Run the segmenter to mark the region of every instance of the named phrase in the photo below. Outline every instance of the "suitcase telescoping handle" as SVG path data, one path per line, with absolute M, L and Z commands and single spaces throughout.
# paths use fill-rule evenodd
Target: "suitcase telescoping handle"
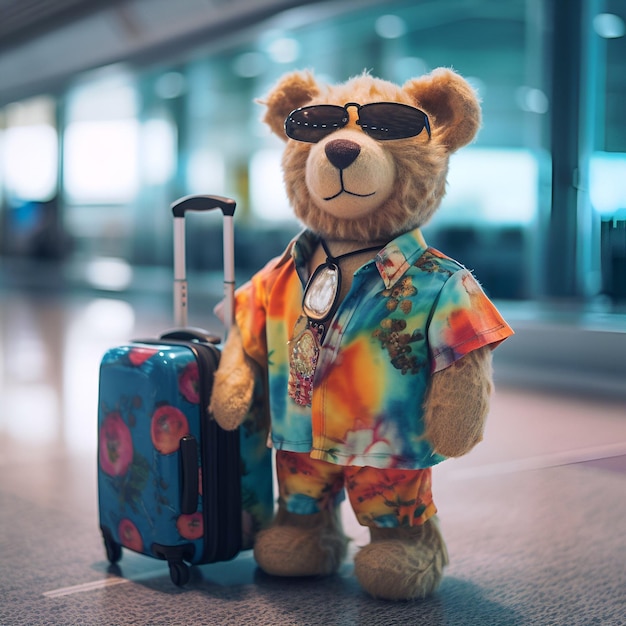
M 190 195 L 179 199 L 171 205 L 174 218 L 174 314 L 176 327 L 185 328 L 188 322 L 188 301 L 185 253 L 185 211 L 207 211 L 220 208 L 224 216 L 223 233 L 224 269 L 224 322 L 228 333 L 232 325 L 234 313 L 234 298 L 235 280 L 234 257 L 234 229 L 233 220 L 236 204 L 234 200 L 222 196 L 206 195 Z

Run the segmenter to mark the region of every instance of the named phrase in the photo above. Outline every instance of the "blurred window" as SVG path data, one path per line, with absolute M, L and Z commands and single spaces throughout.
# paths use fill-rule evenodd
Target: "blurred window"
M 48 97 L 40 97 L 10 105 L 6 109 L 6 126 L 2 143 L 2 156 L 0 160 L 5 189 L 8 197 L 12 203 L 31 201 L 44 202 L 49 200 L 56 194 L 58 173 L 58 139 L 55 123 L 55 104 L 53 99 Z
M 65 189 L 67 200 L 71 203 L 95 204 L 110 203 L 121 203 L 131 200 L 137 191 L 138 183 L 137 153 L 138 149 L 138 124 L 136 120 L 108 120 L 80 121 L 68 123 L 65 133 Z
M 598 9 L 587 26 L 591 32 L 591 40 L 588 69 L 594 89 L 592 117 L 587 122 L 591 129 L 591 153 L 589 161 L 589 193 L 591 206 L 599 217 L 600 227 L 599 246 L 596 235 L 592 240 L 594 254 L 599 252 L 600 280 L 600 292 L 616 302 L 626 302 L 626 126 L 623 121 L 626 101 L 626 5 L 623 0 L 605 0 L 593 4 L 593 8 Z
M 590 193 L 592 205 L 603 218 L 619 217 L 617 212 L 621 212 L 621 219 L 626 219 L 626 152 L 607 152 L 597 151 L 592 156 L 590 164 Z
M 225 174 L 225 164 L 223 155 L 217 150 L 206 148 L 198 147 L 192 151 L 188 162 L 186 182 L 189 193 L 195 193 L 200 194 L 205 193 L 209 190 L 216 193 L 224 189 L 226 175 Z
M 626 4 L 621 0 L 605 0 L 602 11 L 595 14 L 591 23 L 588 27 L 592 29 L 593 44 L 590 70 L 595 81 L 596 103 L 596 113 L 594 117 L 593 150 L 590 161 L 590 195 L 593 208 L 605 219 L 613 217 L 626 220 L 626 126 L 623 121 L 623 116 L 626 109 L 626 92 L 624 85 L 626 50 Z
M 175 171 L 176 163 L 176 127 L 172 120 L 166 116 L 150 118 L 144 122 L 141 129 L 141 150 L 139 159 L 142 170 L 142 182 L 148 185 L 162 185 L 168 183 Z
M 272 222 L 283 222 L 295 219 L 289 205 L 284 186 L 279 178 L 281 170 L 281 162 L 282 150 L 275 148 L 266 148 L 254 152 L 250 160 L 250 187 L 252 191 L 251 198 L 251 208 L 256 218 Z M 268 181 L 275 181 L 274 184 L 268 184 Z
M 501 225 L 506 226 L 529 226 L 535 218 L 538 204 L 538 165 L 533 153 L 529 150 L 511 148 L 507 149 L 473 148 L 469 147 L 462 150 L 451 158 L 444 208 L 436 218 L 438 225 L 454 224 L 483 223 L 487 226 Z
M 137 192 L 139 184 L 139 124 L 137 118 L 137 95 L 132 78 L 122 71 L 110 71 L 99 74 L 70 90 L 66 111 L 67 122 L 64 140 L 64 183 L 67 200 L 71 204 L 117 204 L 131 201 Z

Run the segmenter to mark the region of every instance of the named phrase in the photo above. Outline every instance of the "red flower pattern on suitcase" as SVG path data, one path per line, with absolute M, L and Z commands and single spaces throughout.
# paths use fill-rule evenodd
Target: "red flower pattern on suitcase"
M 111 476 L 121 476 L 126 474 L 133 458 L 133 447 L 131 434 L 120 413 L 116 411 L 108 414 L 104 419 L 100 428 L 99 445 L 99 458 L 100 466 L 105 473 Z

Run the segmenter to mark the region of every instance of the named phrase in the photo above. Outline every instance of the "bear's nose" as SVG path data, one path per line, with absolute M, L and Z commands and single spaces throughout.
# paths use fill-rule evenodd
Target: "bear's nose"
M 325 152 L 328 159 L 337 169 L 345 169 L 355 161 L 361 150 L 361 146 L 355 142 L 345 139 L 336 139 L 329 142 L 325 147 Z

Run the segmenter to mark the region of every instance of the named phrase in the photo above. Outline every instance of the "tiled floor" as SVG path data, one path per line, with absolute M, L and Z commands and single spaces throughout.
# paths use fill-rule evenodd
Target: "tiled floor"
M 626 399 L 532 391 L 501 382 L 495 395 L 485 441 L 465 458 L 447 461 L 435 470 L 434 494 L 452 560 L 437 595 L 422 603 L 391 603 L 372 600 L 362 593 L 353 578 L 350 558 L 337 576 L 321 580 L 277 580 L 260 573 L 248 552 L 228 563 L 196 567 L 187 589 L 173 587 L 164 563 L 127 552 L 117 568 L 107 563 L 98 530 L 96 500 L 95 420 L 98 362 L 105 349 L 138 335 L 148 336 L 168 325 L 169 299 L 155 296 L 127 301 L 84 293 L 59 296 L 8 290 L 0 293 L 0 624 L 298 624 L 567 625 L 626 625 Z M 348 534 L 353 537 L 351 554 L 368 539 L 346 509 L 344 515 Z M 199 306 L 192 322 L 200 323 Z

